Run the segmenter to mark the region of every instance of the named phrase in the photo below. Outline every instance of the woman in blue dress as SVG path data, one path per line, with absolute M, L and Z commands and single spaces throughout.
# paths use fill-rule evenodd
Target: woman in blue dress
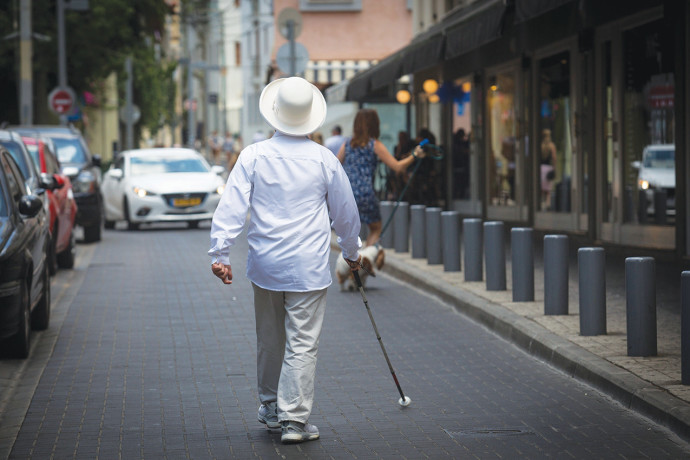
M 372 245 L 378 242 L 382 228 L 381 215 L 373 184 L 374 171 L 377 163 L 377 158 L 396 173 L 402 173 L 418 158 L 423 158 L 424 154 L 423 150 L 418 146 L 405 158 L 398 160 L 393 156 L 379 139 L 380 132 L 379 128 L 380 122 L 376 111 L 372 109 L 360 109 L 354 118 L 353 135 L 350 141 L 343 143 L 338 154 L 338 158 L 341 162 L 350 181 L 351 186 L 360 215 L 360 221 L 368 226 L 369 232 L 366 242 L 366 246 Z

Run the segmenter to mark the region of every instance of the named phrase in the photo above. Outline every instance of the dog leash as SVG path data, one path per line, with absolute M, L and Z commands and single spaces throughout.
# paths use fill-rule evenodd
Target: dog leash
M 423 158 L 417 161 L 413 170 L 398 198 L 391 213 L 388 218 L 379 236 L 379 241 L 387 229 L 393 218 L 405 193 L 409 186 L 423 160 Z M 432 155 L 427 152 L 426 158 L 437 160 L 443 159 L 443 149 L 439 146 L 432 144 L 430 144 L 428 139 L 423 139 L 418 146 L 424 147 L 425 151 L 429 150 L 433 150 L 438 153 Z

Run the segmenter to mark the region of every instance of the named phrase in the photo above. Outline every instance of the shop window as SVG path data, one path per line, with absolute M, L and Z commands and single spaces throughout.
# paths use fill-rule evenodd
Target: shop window
M 674 43 L 672 32 L 665 28 L 663 21 L 659 20 L 624 32 L 623 37 L 624 74 L 623 115 L 623 141 L 624 221 L 645 224 L 671 225 L 675 223 L 675 165 L 674 74 Z
M 488 177 L 490 204 L 500 206 L 514 206 L 516 202 L 515 188 L 516 170 L 516 116 L 515 77 L 513 73 L 506 72 L 495 75 L 489 78 L 489 85 L 487 97 L 488 111 Z
M 540 197 L 539 206 L 542 211 L 563 212 L 571 212 L 572 169 L 571 114 L 570 55 L 567 51 L 539 60 L 539 138 L 538 142 L 539 162 L 539 183 Z
M 459 79 L 452 82 L 452 104 L 453 108 L 452 123 L 453 136 L 451 153 L 452 175 L 452 200 L 470 200 L 471 162 L 470 148 L 472 135 L 471 130 L 472 119 L 470 98 L 473 84 L 467 79 Z

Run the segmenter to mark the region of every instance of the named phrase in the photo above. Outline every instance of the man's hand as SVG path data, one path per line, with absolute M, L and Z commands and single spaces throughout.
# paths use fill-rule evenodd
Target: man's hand
M 345 260 L 349 266 L 352 272 L 353 271 L 358 271 L 361 266 L 361 255 L 359 255 L 357 260 L 355 261 L 345 258 Z
M 232 278 L 233 278 L 231 266 L 220 263 L 215 263 L 211 266 L 213 274 L 219 278 L 225 284 L 232 284 Z

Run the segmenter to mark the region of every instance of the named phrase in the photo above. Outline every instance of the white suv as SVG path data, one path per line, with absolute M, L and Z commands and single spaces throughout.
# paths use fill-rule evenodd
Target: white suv
M 642 161 L 635 161 L 631 165 L 638 170 L 638 177 L 637 186 L 638 190 L 645 191 L 647 203 L 647 212 L 650 216 L 655 214 L 654 205 L 654 196 L 655 190 L 662 190 L 666 192 L 666 215 L 675 215 L 675 145 L 671 144 L 659 144 L 657 145 L 650 145 L 644 148 L 642 156 Z

